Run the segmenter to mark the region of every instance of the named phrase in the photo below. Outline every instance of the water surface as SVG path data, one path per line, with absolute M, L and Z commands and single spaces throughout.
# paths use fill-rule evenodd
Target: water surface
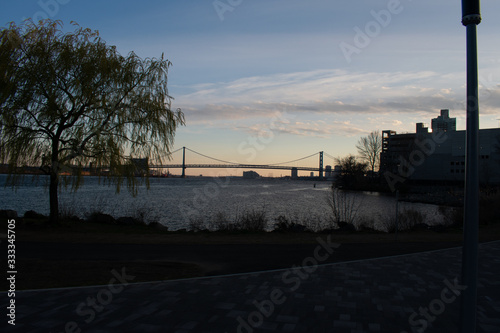
M 96 177 L 85 177 L 83 185 L 75 193 L 70 187 L 61 189 L 59 197 L 62 211 L 83 218 L 96 211 L 110 214 L 116 217 L 142 215 L 148 221 L 156 220 L 173 230 L 190 227 L 190 221 L 196 220 L 210 222 L 217 214 L 233 219 L 247 211 L 265 211 L 269 226 L 273 226 L 276 218 L 283 216 L 296 222 L 308 223 L 315 227 L 323 227 L 331 223 L 332 212 L 328 202 L 331 189 L 329 182 L 299 181 L 280 179 L 261 179 L 251 180 L 239 178 L 151 178 L 149 191 L 145 186 L 139 186 L 138 193 L 134 198 L 124 187 L 117 195 L 115 187 L 105 184 Z M 35 178 L 27 176 L 15 190 L 4 186 L 0 192 L 0 209 L 9 209 L 16 210 L 20 216 L 30 209 L 46 215 L 49 211 L 48 177 L 42 176 Z M 365 192 L 348 193 L 349 200 L 354 200 L 356 209 L 356 224 L 363 223 L 378 229 L 384 229 L 384 221 L 395 216 L 395 198 L 389 195 Z M 442 218 L 436 205 L 399 202 L 400 210 L 413 209 L 420 211 L 425 217 L 425 222 L 429 224 L 442 223 Z M 6 175 L 0 175 L 0 185 L 5 183 Z

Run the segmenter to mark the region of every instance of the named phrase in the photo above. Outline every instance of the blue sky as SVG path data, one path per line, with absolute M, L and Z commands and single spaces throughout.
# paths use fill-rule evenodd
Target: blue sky
M 185 113 L 187 125 L 177 131 L 174 150 L 183 146 L 220 159 L 246 163 L 274 163 L 291 160 L 323 150 L 334 157 L 356 152 L 355 145 L 358 139 L 373 130 L 391 129 L 400 132 L 413 132 L 417 121 L 430 124 L 430 119 L 438 115 L 441 108 L 449 108 L 451 116 L 457 117 L 457 129 L 465 129 L 465 29 L 461 24 L 461 0 L 360 0 L 356 1 L 280 0 L 161 1 L 157 0 L 130 1 L 124 0 L 35 0 L 5 1 L 1 0 L 0 23 L 5 26 L 10 21 L 21 22 L 23 18 L 51 18 L 63 21 L 67 27 L 72 20 L 85 27 L 99 30 L 101 37 L 124 54 L 133 51 L 142 57 L 159 57 L 163 53 L 173 64 L 169 78 L 169 92 L 174 97 L 173 108 L 181 107 Z M 483 20 L 478 29 L 479 55 L 481 128 L 499 127 L 500 110 L 500 2 L 496 0 L 483 0 L 481 4 Z M 242 170 L 188 170 L 188 174 L 236 174 Z M 188 152 L 188 162 L 211 162 Z M 318 162 L 316 156 L 305 162 L 313 167 Z M 262 171 L 265 176 L 272 172 Z

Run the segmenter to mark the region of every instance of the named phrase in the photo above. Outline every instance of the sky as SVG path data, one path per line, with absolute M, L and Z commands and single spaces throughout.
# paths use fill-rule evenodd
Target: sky
M 5 26 L 12 21 L 18 24 L 25 18 L 61 20 L 69 30 L 71 21 L 100 32 L 101 37 L 124 55 L 132 51 L 144 58 L 166 56 L 171 62 L 168 85 L 173 108 L 181 108 L 185 114 L 186 126 L 177 129 L 173 151 L 184 147 L 221 160 L 251 164 L 271 164 L 294 160 L 322 151 L 330 156 L 339 157 L 357 153 L 355 145 L 360 138 L 375 130 L 394 130 L 398 132 L 414 132 L 416 122 L 430 123 L 442 109 L 450 109 L 450 117 L 457 117 L 457 129 L 465 130 L 465 28 L 461 23 L 461 0 L 339 0 L 335 1 L 307 0 L 145 0 L 139 1 L 119 0 L 29 0 L 11 1 L 0 0 L 0 25 Z M 498 128 L 500 119 L 500 2 L 496 0 L 482 0 L 481 7 L 483 21 L 478 27 L 479 76 L 480 87 L 480 128 Z M 243 170 L 187 169 L 187 175 L 239 175 Z M 218 163 L 187 151 L 187 163 Z M 299 166 L 318 166 L 317 155 L 295 164 Z M 285 175 L 288 171 L 278 172 L 260 170 L 261 175 Z M 172 155 L 172 163 L 179 163 L 183 157 L 180 151 Z M 334 165 L 333 159 L 326 157 L 325 164 Z

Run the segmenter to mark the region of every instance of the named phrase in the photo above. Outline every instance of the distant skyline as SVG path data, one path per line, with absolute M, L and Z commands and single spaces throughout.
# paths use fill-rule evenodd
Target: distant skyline
M 143 57 L 160 57 L 162 53 L 173 63 L 169 77 L 169 93 L 174 97 L 173 108 L 182 108 L 186 117 L 186 125 L 177 131 L 174 150 L 184 146 L 216 158 L 244 163 L 269 164 L 296 159 L 322 150 L 336 157 L 356 153 L 355 145 L 358 139 L 374 130 L 394 130 L 398 132 L 414 132 L 416 122 L 429 123 L 443 109 L 450 109 L 450 117 L 457 117 L 457 130 L 465 130 L 465 28 L 461 24 L 461 1 L 401 0 L 320 1 L 278 0 L 163 1 L 159 0 L 131 1 L 30 0 L 6 1 L 1 0 L 0 24 L 6 27 L 11 20 L 19 24 L 25 18 L 62 20 L 66 29 L 71 30 L 70 20 L 98 31 L 108 45 L 116 45 L 119 53 L 126 54 L 132 51 Z M 479 26 L 480 128 L 498 128 L 500 115 L 500 1 L 482 0 L 481 4 L 483 21 Z M 188 170 L 188 174 L 225 175 L 225 170 Z M 280 176 L 280 172 L 261 170 L 260 174 Z M 190 163 L 210 162 L 201 158 Z

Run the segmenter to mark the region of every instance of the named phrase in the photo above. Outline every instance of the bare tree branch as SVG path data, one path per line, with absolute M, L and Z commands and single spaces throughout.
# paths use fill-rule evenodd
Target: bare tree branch
M 367 163 L 373 175 L 380 162 L 380 155 L 382 148 L 382 139 L 380 131 L 373 131 L 366 137 L 361 137 L 356 146 L 358 153 L 363 161 Z

